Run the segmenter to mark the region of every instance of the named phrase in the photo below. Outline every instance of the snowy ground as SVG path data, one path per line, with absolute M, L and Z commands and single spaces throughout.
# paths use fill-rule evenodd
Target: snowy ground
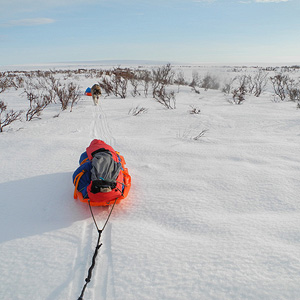
M 220 91 L 201 91 L 200 95 L 191 92 L 189 88 L 182 88 L 176 96 L 178 109 L 168 110 L 151 98 L 131 97 L 124 99 L 111 98 L 102 99 L 99 107 L 94 106 L 90 97 L 83 96 L 72 112 L 64 111 L 55 119 L 60 107 L 53 104 L 44 111 L 42 119 L 29 122 L 16 123 L 0 135 L 1 178 L 0 223 L 0 298 L 6 300 L 40 299 L 53 300 L 77 299 L 83 286 L 97 240 L 97 235 L 88 206 L 73 199 L 72 173 L 77 168 L 79 156 L 94 138 L 102 139 L 124 155 L 132 178 L 132 188 L 127 199 L 116 206 L 102 237 L 103 246 L 101 247 L 93 277 L 87 288 L 84 299 L 96 300 L 209 299 L 300 299 L 300 156 L 300 113 L 293 102 L 272 103 L 270 92 L 258 98 L 249 95 L 243 105 L 231 105 Z M 29 105 L 19 91 L 11 90 L 0 95 L 0 99 L 16 108 Z M 96 219 L 101 227 L 109 212 L 102 208 L 94 208 Z M 128 115 L 129 110 L 138 106 L 148 108 L 148 113 L 137 116 Z M 96 82 L 86 78 L 80 82 L 82 90 Z M 190 105 L 196 106 L 202 110 L 198 115 L 189 115 Z M 198 141 L 192 139 L 203 130 L 208 130 Z

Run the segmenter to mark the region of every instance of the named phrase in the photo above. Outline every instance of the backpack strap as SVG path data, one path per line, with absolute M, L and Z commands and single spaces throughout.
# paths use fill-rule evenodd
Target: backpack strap
M 78 196 L 77 191 L 78 184 L 82 176 L 85 172 L 85 170 L 82 170 L 81 172 L 77 174 L 74 180 L 74 187 L 75 185 L 74 194 L 74 199 L 77 199 Z
M 87 158 L 86 158 L 79 164 L 82 165 L 88 161 L 90 160 Z

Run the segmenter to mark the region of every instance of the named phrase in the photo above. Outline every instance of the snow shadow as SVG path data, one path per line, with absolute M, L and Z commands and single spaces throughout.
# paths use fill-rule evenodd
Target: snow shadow
M 0 184 L 1 195 L 0 206 L 0 243 L 9 240 L 26 237 L 67 227 L 77 221 L 89 218 L 90 214 L 88 206 L 78 201 L 73 199 L 74 188 L 72 182 L 72 173 L 54 173 L 56 174 L 43 175 L 16 181 L 13 181 Z

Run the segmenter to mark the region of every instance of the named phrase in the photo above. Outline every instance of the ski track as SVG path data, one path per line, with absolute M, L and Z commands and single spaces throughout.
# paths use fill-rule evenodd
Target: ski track
M 86 267 L 89 263 L 83 264 L 85 258 L 83 257 L 87 255 L 88 251 L 90 251 L 88 245 L 91 243 L 87 242 L 92 238 L 91 229 L 91 225 L 87 226 L 88 221 L 84 221 L 82 225 L 82 231 L 76 251 L 73 262 L 72 271 L 71 273 L 74 274 L 74 277 L 70 284 L 68 295 L 68 299 L 72 299 L 73 298 L 75 292 L 79 296 L 82 288 L 85 282 L 84 281 L 86 274 Z
M 92 295 L 93 295 L 92 299 L 107 300 L 111 300 L 115 299 L 114 278 L 113 264 L 111 246 L 111 238 L 112 224 L 108 223 L 101 237 L 103 240 L 101 241 L 102 245 L 99 253 L 98 262 L 96 265 L 95 275 L 94 276 L 95 278 L 92 290 Z
M 111 238 L 112 224 L 108 223 L 103 232 L 100 241 L 102 245 L 99 250 L 91 281 L 88 285 L 85 292 L 86 296 L 91 299 L 107 300 L 111 300 L 115 299 L 114 278 L 113 263 L 111 247 Z M 80 273 L 70 287 L 69 294 L 69 298 L 70 300 L 73 292 L 73 286 L 78 286 L 82 289 L 91 262 L 91 258 L 96 245 L 93 244 L 98 240 L 94 233 L 94 229 L 89 226 L 85 223 L 81 238 L 80 245 L 78 245 L 77 252 L 75 256 L 75 262 L 73 266 L 74 271 L 76 271 Z M 91 130 L 90 135 L 92 139 L 101 139 L 113 147 L 115 146 L 115 139 L 113 136 L 108 124 L 107 117 L 100 103 L 98 106 L 93 106 Z M 78 265 L 83 265 L 81 260 L 84 259 L 80 253 L 85 253 L 86 257 L 88 257 L 86 264 L 78 269 Z M 101 223 L 104 219 L 99 220 L 95 219 L 100 229 Z M 101 214 L 105 219 L 108 215 L 110 210 L 107 210 L 107 216 Z M 85 245 L 92 245 L 85 250 Z M 82 290 L 78 291 L 78 297 L 81 291 Z M 89 229 L 91 233 L 87 233 Z
M 99 105 L 94 107 L 93 113 L 93 117 L 91 133 L 91 138 L 94 139 L 100 139 L 105 141 L 105 142 L 113 147 L 115 146 L 115 140 L 112 134 L 107 121 L 107 117 L 103 109 L 100 104 Z

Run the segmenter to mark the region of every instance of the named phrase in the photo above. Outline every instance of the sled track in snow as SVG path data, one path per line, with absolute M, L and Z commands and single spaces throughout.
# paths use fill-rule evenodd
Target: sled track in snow
M 97 265 L 96 266 L 94 278 L 95 278 L 92 291 L 93 297 L 92 299 L 111 300 L 115 299 L 114 278 L 114 273 L 112 256 L 111 245 L 111 238 L 112 224 L 108 223 L 106 228 L 102 235 L 102 242 L 103 244 L 100 251 Z
M 102 234 L 101 241 L 102 245 L 99 252 L 91 281 L 86 290 L 86 295 L 89 299 L 93 300 L 97 299 L 102 300 L 111 300 L 115 299 L 114 273 L 111 246 L 111 240 L 112 224 L 108 223 Z M 74 290 L 80 294 L 79 288 L 80 290 L 84 283 L 91 260 L 93 252 L 97 239 L 95 235 L 96 230 L 90 225 L 86 225 L 88 221 L 85 221 L 85 223 L 74 260 L 73 269 L 76 274 L 74 281 L 70 287 L 69 294 L 69 299 L 72 299 L 72 294 L 74 297 Z M 100 139 L 113 147 L 115 146 L 115 139 L 113 136 L 108 124 L 107 117 L 100 103 L 98 106 L 94 106 L 93 108 L 91 128 L 91 139 Z M 102 222 L 107 216 L 101 213 L 101 214 L 96 213 L 96 218 L 97 222 L 100 227 Z M 107 209 L 107 214 L 110 212 Z
M 93 112 L 93 118 L 91 136 L 94 139 L 100 139 L 102 140 L 113 147 L 115 144 L 115 140 L 112 134 L 108 124 L 106 115 L 100 104 L 97 106 L 95 106 L 95 108 Z
M 76 252 L 74 256 L 73 264 L 71 270 L 71 274 L 74 274 L 69 287 L 68 299 L 73 299 L 79 296 L 86 277 L 87 272 L 90 262 L 90 257 L 92 250 L 91 240 L 93 240 L 93 223 L 88 224 L 88 221 L 84 221 L 82 224 L 82 231 L 81 236 L 78 240 L 78 245 L 76 249 Z
M 85 294 L 87 299 L 94 300 L 98 299 L 101 300 L 111 300 L 115 299 L 114 273 L 111 246 L 111 238 L 112 224 L 108 223 L 102 234 L 101 241 L 102 245 L 99 252 L 91 281 L 87 287 Z M 97 236 L 97 232 L 92 221 L 90 220 L 83 221 L 81 235 L 78 239 L 78 245 L 76 249 L 72 266 L 70 272 L 71 276 L 67 295 L 67 299 L 76 299 L 80 294 L 92 260 L 93 252 L 96 246 Z M 104 213 L 100 213 L 98 218 L 99 224 L 97 225 L 102 225 L 102 221 L 106 218 Z

